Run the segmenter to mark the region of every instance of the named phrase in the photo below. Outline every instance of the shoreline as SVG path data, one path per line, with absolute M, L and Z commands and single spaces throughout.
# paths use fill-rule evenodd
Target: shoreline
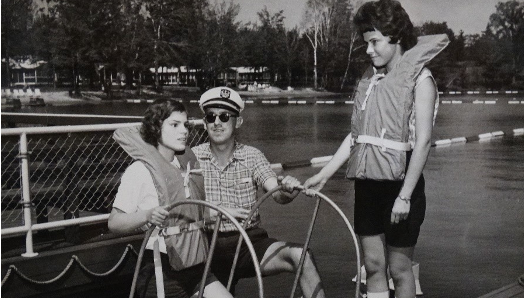
M 54 106 L 80 105 L 87 104 L 100 104 L 104 102 L 124 102 L 128 100 L 140 101 L 144 102 L 159 98 L 166 98 L 181 99 L 190 101 L 197 100 L 201 92 L 194 89 L 189 90 L 177 89 L 168 89 L 160 94 L 144 90 L 142 97 L 128 92 L 117 93 L 116 98 L 109 100 L 105 99 L 105 93 L 102 91 L 83 91 L 81 97 L 70 97 L 68 91 L 45 91 L 41 92 L 41 97 L 44 101 L 45 105 Z M 237 91 L 244 100 L 249 100 L 254 101 L 258 100 L 287 99 L 300 99 L 331 98 L 336 97 L 335 102 L 349 100 L 351 94 L 326 91 L 317 91 L 310 88 L 291 90 L 285 90 L 274 88 L 257 90 L 255 91 Z M 499 101 L 508 101 L 523 100 L 523 93 L 516 94 L 440 94 L 439 96 L 442 103 L 469 103 L 477 103 L 476 101 L 482 100 Z M 29 106 L 33 105 L 30 101 L 30 97 L 20 97 L 20 103 L 24 106 Z
M 160 94 L 149 92 L 143 92 L 143 98 L 138 98 L 136 94 L 129 94 L 128 98 L 117 98 L 109 100 L 105 99 L 105 93 L 102 91 L 83 91 L 81 97 L 70 97 L 68 91 L 45 91 L 41 92 L 41 97 L 44 101 L 45 105 L 51 105 L 56 106 L 65 105 L 88 104 L 99 104 L 103 102 L 122 102 L 131 99 L 144 101 L 159 98 L 173 98 L 177 99 L 186 98 L 191 99 L 198 98 L 200 93 L 195 90 L 185 91 L 170 90 Z M 260 91 L 237 91 L 245 100 L 284 98 L 302 98 L 323 97 L 340 96 L 344 97 L 348 95 L 344 93 L 338 93 L 326 91 L 316 91 L 309 89 L 298 90 Z M 20 101 L 22 105 L 30 105 L 30 97 L 21 97 Z
M 289 90 L 285 90 L 277 88 L 270 88 L 266 89 L 262 89 L 258 91 L 237 91 L 242 97 L 256 99 L 284 98 L 309 97 L 314 97 L 318 96 L 322 97 L 337 96 L 348 96 L 348 93 L 341 93 L 326 91 L 316 91 L 311 88 L 297 89 Z

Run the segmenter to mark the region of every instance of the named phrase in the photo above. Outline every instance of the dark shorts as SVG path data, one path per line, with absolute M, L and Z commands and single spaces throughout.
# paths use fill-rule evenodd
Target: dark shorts
M 228 281 L 238 242 L 239 236 L 239 232 L 236 231 L 232 232 L 221 232 L 218 234 L 216 246 L 212 262 L 212 270 L 217 279 L 226 286 Z M 237 283 L 239 279 L 252 277 L 256 276 L 256 273 L 252 258 L 247 245 L 243 241 L 241 248 L 233 281 L 233 286 Z M 269 237 L 266 231 L 261 228 L 253 228 L 246 231 L 252 243 L 259 262 L 261 261 L 265 253 L 271 244 L 279 241 Z M 211 244 L 212 230 L 208 234 L 208 238 Z M 232 293 L 234 289 L 232 286 Z
M 425 186 L 424 178 L 422 174 L 412 194 L 410 211 L 407 219 L 401 221 L 397 224 L 391 224 L 391 214 L 393 206 L 403 184 L 403 181 L 386 181 L 364 180 L 355 180 L 355 207 L 354 211 L 355 231 L 359 236 L 370 236 L 384 234 L 388 245 L 396 247 L 413 247 L 417 242 L 421 225 L 424 221 L 426 206 L 426 199 L 424 190 Z
M 188 298 L 198 291 L 203 274 L 205 265 L 205 263 L 200 264 L 178 271 L 174 270 L 169 264 L 169 260 L 167 255 L 161 252 L 162 267 L 164 278 L 164 289 L 166 297 L 181 298 Z M 135 297 L 146 298 L 157 298 L 156 289 L 156 280 L 154 270 L 153 251 L 148 249 L 145 250 L 136 286 Z M 211 273 L 208 273 L 206 281 L 206 286 L 216 281 L 216 277 Z

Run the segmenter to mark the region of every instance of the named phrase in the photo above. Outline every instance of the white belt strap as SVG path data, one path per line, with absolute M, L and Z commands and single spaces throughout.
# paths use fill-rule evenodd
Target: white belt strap
M 157 292 L 157 297 L 160 298 L 164 298 L 165 296 L 163 277 L 162 265 L 161 261 L 161 257 L 159 249 L 159 237 L 157 236 L 153 244 L 153 256 L 154 264 L 155 276 Z
M 195 230 L 203 228 L 205 226 L 205 222 L 203 220 L 201 221 L 175 226 L 173 226 L 161 229 L 158 233 L 158 235 L 163 237 L 180 234 L 181 233 Z
M 411 151 L 411 146 L 409 142 L 401 142 L 385 139 L 384 140 L 384 136 L 387 129 L 383 128 L 381 134 L 381 138 L 377 137 L 365 135 L 359 135 L 356 140 L 356 143 L 365 143 L 370 144 L 381 147 L 382 151 L 386 151 L 386 148 L 392 149 L 400 151 Z

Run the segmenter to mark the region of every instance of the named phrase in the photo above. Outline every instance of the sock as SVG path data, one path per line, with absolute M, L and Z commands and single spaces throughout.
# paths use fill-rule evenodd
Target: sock
M 389 298 L 389 291 L 384 291 L 386 292 L 379 292 L 373 293 L 367 292 L 367 298 Z

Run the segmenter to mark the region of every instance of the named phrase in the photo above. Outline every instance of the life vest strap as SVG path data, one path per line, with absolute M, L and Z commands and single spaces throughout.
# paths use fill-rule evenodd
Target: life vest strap
M 377 137 L 366 135 L 359 135 L 356 140 L 356 143 L 365 143 L 377 146 L 382 147 L 382 151 L 386 151 L 386 148 L 392 149 L 400 151 L 409 151 L 411 150 L 411 146 L 409 142 L 401 142 L 385 139 L 383 137 Z
M 361 110 L 365 110 L 366 108 L 367 102 L 370 95 L 374 87 L 378 85 L 380 80 L 384 78 L 385 76 L 385 74 L 379 73 L 378 74 L 376 68 L 373 68 L 375 73 L 372 77 L 367 89 L 365 98 L 361 107 Z
M 186 199 L 189 199 L 190 197 L 189 179 L 191 174 L 196 174 L 196 173 L 200 174 L 202 173 L 202 169 L 191 169 L 190 164 L 188 161 L 186 173 L 182 173 L 182 175 L 184 178 L 184 186 Z
M 163 236 L 163 237 L 168 236 L 180 234 L 182 233 L 200 229 L 204 227 L 205 225 L 205 221 L 203 220 L 201 221 L 193 222 L 188 224 L 184 224 L 175 226 L 168 227 L 161 229 L 158 233 L 158 235 Z
M 159 248 L 159 241 L 158 236 L 154 241 L 153 249 L 155 274 L 156 284 L 157 294 L 157 298 L 165 298 L 164 279 L 161 260 L 161 254 Z

